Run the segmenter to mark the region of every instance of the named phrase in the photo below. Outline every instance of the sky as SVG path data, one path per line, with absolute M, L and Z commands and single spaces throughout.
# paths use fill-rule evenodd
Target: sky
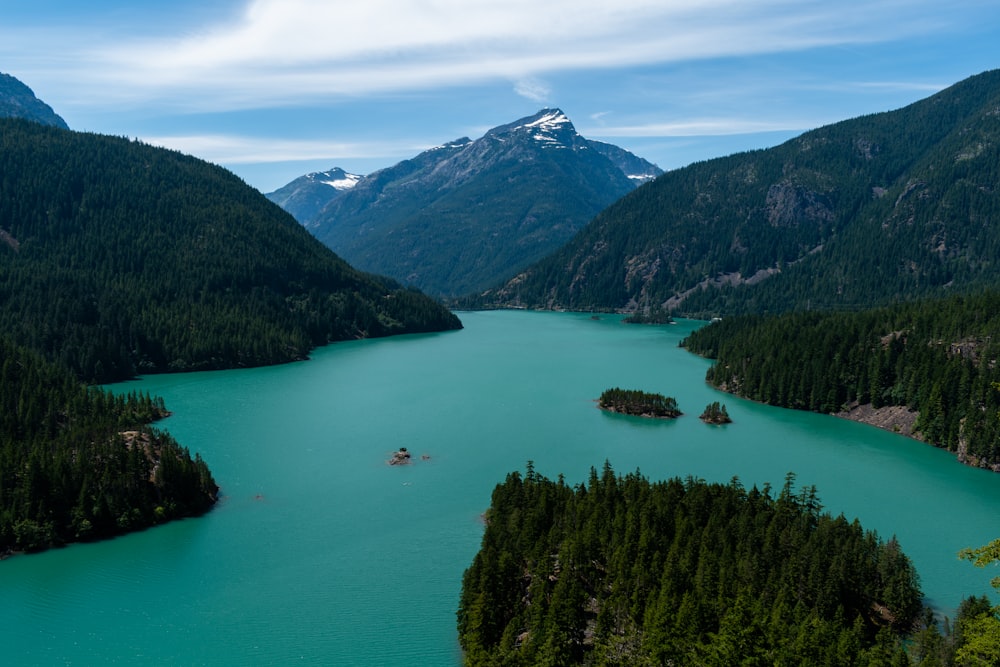
M 774 146 L 807 130 L 857 116 L 901 108 L 975 74 L 1000 67 L 1000 3 L 992 0 L 547 0 L 91 0 L 0 0 L 0 70 L 24 82 L 75 130 L 128 137 L 188 153 L 226 167 L 262 192 L 270 192 L 306 173 L 337 167 L 364 175 L 460 137 L 478 138 L 490 129 L 553 106 L 562 109 L 584 137 L 614 143 L 668 170 L 740 151 Z

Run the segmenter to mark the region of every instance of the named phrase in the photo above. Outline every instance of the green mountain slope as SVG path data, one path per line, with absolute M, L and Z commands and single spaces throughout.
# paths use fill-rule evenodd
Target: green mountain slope
M 107 382 L 141 373 L 260 365 L 304 358 L 312 347 L 338 340 L 461 327 L 455 316 L 428 298 L 386 280 L 358 272 L 310 236 L 293 218 L 227 171 L 191 157 L 120 138 L 72 132 L 18 120 L 0 121 L 0 332 L 62 364 L 88 381 Z
M 692 315 L 772 311 L 814 307 L 856 307 L 1000 283 L 996 265 L 1000 250 L 1000 227 L 993 224 L 1000 216 L 1000 71 L 991 71 L 971 78 L 904 109 L 849 120 L 812 131 L 772 149 L 739 154 L 700 163 L 665 174 L 605 209 L 563 248 L 479 299 L 479 304 L 550 308 L 625 310 L 665 308 Z

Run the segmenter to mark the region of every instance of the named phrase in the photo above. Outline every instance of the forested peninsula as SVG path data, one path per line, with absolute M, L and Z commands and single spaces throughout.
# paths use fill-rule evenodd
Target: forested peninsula
M 216 501 L 218 488 L 208 468 L 197 454 L 193 456 L 168 435 L 151 428 L 148 424 L 168 414 L 161 400 L 134 393 L 124 396 L 81 385 L 71 373 L 0 337 L 0 556 L 21 551 L 36 551 L 73 542 L 105 538 L 178 518 L 205 513 Z
M 725 319 L 695 331 L 682 343 L 688 350 L 715 360 L 707 375 L 708 383 L 735 394 L 771 405 L 855 417 L 863 411 L 870 415 L 894 411 L 894 417 L 880 425 L 952 451 L 962 463 L 1000 471 L 1000 333 L 1000 292 L 993 291 L 971 295 L 959 295 L 945 299 L 925 300 L 857 312 L 801 312 L 776 316 L 740 316 Z
M 511 473 L 493 492 L 481 548 L 464 575 L 457 622 L 467 665 L 690 665 L 909 665 L 902 641 L 915 630 L 923 612 L 917 573 L 895 539 L 884 541 L 854 521 L 824 513 L 814 487 L 795 488 L 792 474 L 776 496 L 769 487 L 747 489 L 735 478 L 728 484 L 711 484 L 692 478 L 651 482 L 637 473 L 618 476 L 607 462 L 600 474 L 593 468 L 587 483 L 573 486 L 538 475 L 530 463 L 525 474 Z M 932 630 L 933 639 L 919 638 L 918 645 L 942 643 L 941 636 Z

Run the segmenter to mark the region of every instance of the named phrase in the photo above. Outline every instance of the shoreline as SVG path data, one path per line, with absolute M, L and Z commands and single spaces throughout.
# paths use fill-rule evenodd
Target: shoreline
M 849 409 L 829 414 L 837 417 L 869 425 L 898 434 L 929 444 L 914 428 L 919 414 L 907 406 L 885 406 L 877 409 L 868 404 L 853 404 Z
M 953 455 L 959 464 L 1000 474 L 1000 463 L 989 465 L 981 465 L 979 459 L 968 454 L 967 442 L 961 438 L 957 450 L 953 451 L 928 441 L 914 428 L 919 415 L 918 411 L 911 409 L 907 406 L 887 406 L 880 408 L 874 408 L 869 404 L 855 404 L 845 410 L 830 414 L 836 417 L 869 425 L 904 436 L 929 446 L 944 450 Z

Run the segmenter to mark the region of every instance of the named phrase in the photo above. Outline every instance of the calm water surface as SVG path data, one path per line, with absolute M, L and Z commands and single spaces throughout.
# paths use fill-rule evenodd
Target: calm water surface
M 616 318 L 591 319 L 588 315 L 520 312 L 462 313 L 465 331 L 338 344 L 316 351 L 311 361 L 269 368 L 153 377 L 114 387 L 162 395 L 175 414 L 161 425 L 207 460 L 223 490 L 222 503 L 208 515 L 103 543 L 84 545 L 0 562 L 0 633 L 5 664 L 202 664 L 457 665 L 460 661 L 454 615 L 462 571 L 471 561 L 483 532 L 479 519 L 497 482 L 532 459 L 537 472 L 578 484 L 607 460 L 621 474 L 637 469 L 652 479 L 691 475 L 723 483 L 738 475 L 745 485 L 780 485 L 791 470 L 800 485 L 815 484 L 827 512 L 855 517 L 885 538 L 895 534 L 916 564 L 930 602 L 950 614 L 965 595 L 988 593 L 991 574 L 956 559 L 956 551 L 1000 537 L 1000 476 L 960 466 L 945 452 L 865 426 L 819 415 L 769 408 L 716 392 L 703 382 L 708 362 L 676 348 L 678 341 L 699 323 L 652 327 L 621 325 Z M 673 422 L 654 422 L 601 413 L 593 403 L 603 390 L 617 385 L 675 396 L 686 415 Z M 725 402 L 735 423 L 722 427 L 706 426 L 696 416 L 713 400 Z M 402 445 L 416 456 L 411 466 L 389 467 L 385 460 Z

